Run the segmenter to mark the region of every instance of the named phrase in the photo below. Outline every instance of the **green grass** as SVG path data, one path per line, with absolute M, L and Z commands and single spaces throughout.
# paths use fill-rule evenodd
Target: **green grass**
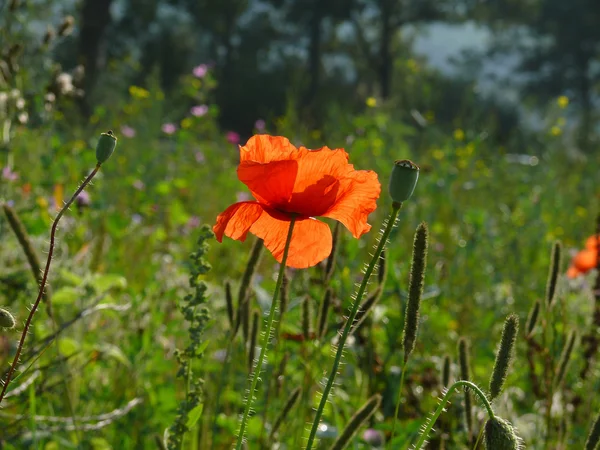
M 321 131 L 307 130 L 291 115 L 269 130 L 310 146 L 346 147 L 356 168 L 376 170 L 384 189 L 370 222 L 375 228 L 358 242 L 343 230 L 331 285 L 335 296 L 324 341 L 283 340 L 270 349 L 248 430 L 249 449 L 259 448 L 294 387 L 302 386 L 302 396 L 276 436 L 289 449 L 303 448 L 321 389 L 320 382 L 332 365 L 330 344 L 341 324 L 381 223 L 392 204 L 384 190 L 395 159 L 410 158 L 422 167 L 415 194 L 405 205 L 387 251 L 388 274 L 382 297 L 346 352 L 331 400 L 324 409 L 323 422 L 340 431 L 365 400 L 377 392 L 384 396 L 380 410 L 370 419 L 370 427 L 390 432 L 402 360 L 401 344 L 413 232 L 421 220 L 429 223 L 430 245 L 418 340 L 410 361 L 396 435 L 399 449 L 417 440 L 419 427 L 436 407 L 444 354 L 457 360 L 456 343 L 461 335 L 471 339 L 472 382 L 487 387 L 504 318 L 513 311 L 524 321 L 531 306 L 544 297 L 551 245 L 560 238 L 567 254 L 561 268 L 552 326 L 547 328 L 547 344 L 556 365 L 570 329 L 587 332 L 592 313 L 591 279 L 571 281 L 565 278 L 567 255 L 593 233 L 598 207 L 598 150 L 592 148 L 584 158 L 574 156 L 563 139 L 541 133 L 542 144 L 524 148 L 501 147 L 478 137 L 482 130 L 465 128 L 466 137 L 445 135 L 433 124 L 416 136 L 383 105 L 354 118 L 338 112 Z M 50 225 L 56 211 L 52 204 L 56 185 L 63 185 L 66 199 L 95 163 L 93 147 L 99 132 L 112 128 L 119 137 L 118 148 L 88 191 L 92 201 L 88 208 L 73 207 L 63 220 L 50 279 L 57 326 L 64 329 L 44 352 L 44 339 L 55 331 L 43 307 L 36 315 L 19 374 L 0 410 L 1 439 L 6 449 L 152 449 L 173 421 L 186 387 L 176 376 L 175 349 L 188 345 L 187 329 L 177 305 L 188 292 L 189 252 L 194 251 L 199 223 L 209 224 L 246 189 L 236 178 L 237 150 L 217 129 L 214 113 L 185 121 L 185 127 L 169 137 L 159 130 L 167 115 L 162 93 L 151 88 L 149 98 L 130 97 L 110 110 L 97 110 L 88 126 L 70 127 L 62 113 L 38 127 L 18 126 L 0 163 L 10 162 L 19 179 L 0 182 L 0 200 L 13 203 L 41 258 L 45 254 Z M 204 355 L 193 368 L 205 380 L 203 413 L 194 429 L 187 435 L 184 448 L 225 449 L 233 445 L 247 385 L 247 359 L 241 332 L 233 339 L 228 365 L 221 361 L 230 337 L 224 294 L 224 280 L 231 279 L 236 293 L 252 244 L 226 240 L 221 244 L 211 241 L 207 259 L 213 268 L 204 278 L 208 286 L 211 320 Z M 549 441 L 545 443 L 544 398 L 537 398 L 532 389 L 526 356 L 526 343 L 521 334 L 505 391 L 493 404 L 498 416 L 511 421 L 530 448 L 581 447 L 600 403 L 598 395 L 599 366 L 595 363 L 585 382 L 577 377 L 583 364 L 581 352 L 574 352 L 552 420 Z M 6 220 L 0 218 L 0 304 L 17 317 L 18 328 L 0 333 L 0 366 L 8 367 L 24 320 L 37 292 L 27 261 Z M 283 333 L 302 333 L 301 299 L 308 295 L 316 312 L 326 289 L 320 281 L 323 267 L 290 272 L 290 304 L 280 325 Z M 275 283 L 276 261 L 265 251 L 253 283 L 252 308 L 266 312 Z M 446 448 L 468 448 L 459 395 L 437 427 L 446 431 Z M 320 448 L 328 448 L 337 436 L 322 431 Z M 119 130 L 124 123 L 136 128 L 137 135 L 129 140 Z M 348 448 L 367 449 L 360 432 Z M 584 400 L 573 411 L 566 406 L 578 395 Z M 222 389 L 218 411 L 213 410 L 218 389 Z M 451 381 L 457 379 L 456 361 L 452 366 Z M 130 409 L 122 410 L 131 401 L 141 401 Z M 513 154 L 529 155 L 516 163 Z M 432 433 L 431 440 L 439 443 L 441 435 Z M 282 358 L 288 359 L 281 375 Z

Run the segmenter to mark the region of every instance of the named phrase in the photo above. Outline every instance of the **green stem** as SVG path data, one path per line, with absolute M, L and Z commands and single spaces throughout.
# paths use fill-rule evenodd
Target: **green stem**
M 284 274 L 296 217 L 292 216 L 290 223 L 285 245 L 284 251 L 274 292 L 261 348 L 260 354 L 255 368 L 253 374 L 250 388 L 238 434 L 236 446 L 236 450 L 241 450 L 243 444 L 246 425 L 249 415 L 262 366 L 264 361 L 272 330 L 274 317 L 277 307 L 277 301 L 280 292 Z
M 390 442 L 394 442 L 393 441 L 395 434 L 396 425 L 401 401 L 402 395 L 403 386 L 405 377 L 405 373 L 408 360 L 403 365 L 401 374 L 400 385 L 398 393 L 398 396 L 396 404 L 394 417 L 391 435 Z
M 4 381 L 2 390 L 0 393 L 0 404 L 4 398 L 21 355 L 25 341 L 35 313 L 43 297 L 47 281 L 53 254 L 55 243 L 55 237 L 58 225 L 61 218 L 78 196 L 90 182 L 100 169 L 101 165 L 99 162 L 89 175 L 85 179 L 72 196 L 62 208 L 57 215 L 52 224 L 50 236 L 50 243 L 46 265 L 40 283 L 38 295 L 32 307 L 26 320 L 16 352 L 12 363 Z
M 348 337 L 363 296 L 366 290 L 368 283 L 383 249 L 394 226 L 397 216 L 403 204 L 394 201 L 392 206 L 392 210 L 387 223 L 371 261 L 365 273 L 342 333 L 339 340 L 332 368 L 313 422 L 310 434 L 305 449 L 311 450 L 325 405 L 335 380 L 341 360 L 346 341 Z
M 445 408 L 448 402 L 450 397 L 459 387 L 463 386 L 473 390 L 478 397 L 479 397 L 487 411 L 489 418 L 493 419 L 495 416 L 489 401 L 486 396 L 477 385 L 469 381 L 463 380 L 455 382 L 448 390 L 443 397 L 434 413 L 427 421 L 422 431 L 418 441 L 414 447 L 414 450 L 420 450 L 435 423 Z
M 481 439 L 482 438 L 485 427 L 486 426 L 482 426 L 478 435 L 477 439 L 473 448 L 473 450 L 477 450 L 477 448 Z

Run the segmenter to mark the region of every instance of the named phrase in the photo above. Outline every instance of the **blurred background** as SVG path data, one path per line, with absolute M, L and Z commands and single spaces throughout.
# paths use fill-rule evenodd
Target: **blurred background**
M 177 374 L 176 350 L 190 342 L 178 305 L 189 292 L 190 261 L 201 223 L 213 226 L 216 216 L 232 203 L 250 199 L 247 188 L 236 178 L 239 148 L 254 133 L 286 135 L 296 146 L 346 148 L 355 167 L 377 171 L 383 188 L 377 211 L 368 218 L 374 229 L 358 241 L 342 231 L 332 286 L 336 307 L 324 345 L 290 339 L 280 345 L 290 361 L 269 407 L 278 412 L 292 387 L 305 386 L 305 392 L 279 448 L 298 449 L 305 424 L 311 420 L 318 382 L 331 363 L 329 346 L 391 202 L 385 188 L 394 160 L 409 158 L 421 166 L 419 183 L 391 239 L 386 286 L 365 332 L 348 351 L 320 448 L 327 448 L 369 394 L 384 393 L 383 403 L 371 425 L 380 433 L 389 433 L 401 361 L 398 345 L 402 328 L 414 229 L 423 220 L 430 225 L 430 246 L 419 338 L 407 380 L 407 403 L 402 410 L 398 438 L 412 442 L 439 394 L 443 355 L 449 355 L 453 379 L 459 377 L 456 349 L 460 336 L 472 341 L 472 380 L 486 386 L 505 316 L 515 311 L 523 323 L 535 302 L 544 298 L 552 243 L 563 242 L 558 294 L 547 353 L 558 360 L 571 328 L 586 337 L 576 349 L 550 418 L 544 383 L 552 385 L 552 370 L 524 356 L 538 351 L 521 337 L 507 390 L 494 404 L 501 415 L 517 426 L 529 449 L 580 449 L 599 404 L 600 368 L 594 358 L 600 344 L 600 300 L 592 293 L 596 273 L 591 263 L 569 278 L 567 267 L 595 231 L 600 201 L 600 1 L 591 0 L 0 0 L 0 204 L 13 209 L 29 236 L 33 251 L 45 260 L 50 225 L 60 207 L 96 163 L 94 150 L 99 134 L 111 128 L 120 140 L 115 154 L 61 222 L 52 273 L 53 319 L 41 308 L 34 321 L 21 365 L 28 368 L 0 409 L 0 449 L 150 449 L 173 421 L 186 388 Z M 247 383 L 246 343 L 236 340 L 227 377 L 222 374 L 228 327 L 224 280 L 237 289 L 253 243 L 228 240 L 210 243 L 211 272 L 204 277 L 209 286 L 211 321 L 198 371 L 205 381 L 206 406 L 198 427 L 199 449 L 231 448 Z M 8 308 L 22 325 L 37 291 L 36 276 L 10 222 L 0 216 L 0 306 Z M 288 336 L 300 336 L 303 298 L 309 298 L 317 312 L 324 287 L 315 282 L 324 267 L 291 273 L 291 299 L 281 331 Z M 277 264 L 268 252 L 258 265 L 252 285 L 252 309 L 264 311 L 276 282 Z M 459 400 L 444 427 L 449 437 L 433 435 L 431 448 L 470 448 Z M 0 333 L 0 367 L 9 367 L 21 328 Z M 264 424 L 256 415 L 247 432 L 253 450 L 264 437 Z M 378 448 L 358 436 L 352 449 Z
M 0 38 L 6 64 L 13 43 L 21 44 L 22 64 L 35 63 L 38 69 L 27 81 L 41 88 L 54 74 L 67 73 L 77 77 L 77 116 L 86 121 L 97 109 L 114 107 L 123 102 L 131 85 L 147 88 L 156 82 L 166 95 L 170 121 L 181 121 L 189 107 L 181 98 L 181 77 L 202 66 L 218 81 L 206 100 L 218 111 L 218 125 L 247 137 L 259 119 L 272 124 L 291 108 L 308 128 L 319 129 L 328 124 L 332 115 L 359 113 L 377 102 L 385 104 L 397 119 L 416 129 L 434 123 L 444 131 L 462 127 L 467 117 L 501 145 L 513 142 L 522 144 L 527 135 L 549 124 L 552 134 L 569 134 L 572 145 L 586 152 L 597 133 L 595 111 L 598 102 L 600 21 L 600 8 L 594 0 L 578 0 L 566 3 L 558 0 L 497 1 L 451 0 L 228 0 L 219 1 L 87 0 L 24 1 L 14 15 L 9 13 L 10 1 L 2 1 L 3 30 Z M 548 108 L 568 106 L 570 111 L 560 122 L 548 124 Z M 73 18 L 67 38 L 55 39 L 65 16 Z M 43 57 L 37 47 L 43 39 L 47 41 Z

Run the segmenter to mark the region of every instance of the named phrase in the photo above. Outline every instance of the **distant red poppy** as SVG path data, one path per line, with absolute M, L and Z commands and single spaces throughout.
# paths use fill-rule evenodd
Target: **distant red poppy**
M 309 150 L 304 147 L 296 148 L 284 137 L 264 135 L 255 135 L 244 146 L 240 146 L 240 163 L 237 170 L 238 177 L 250 190 L 256 201 L 246 201 L 233 204 L 217 217 L 217 221 L 213 228 L 217 239 L 221 243 L 224 234 L 232 239 L 245 241 L 248 231 L 264 240 L 264 244 L 271 252 L 279 263 L 282 259 L 291 217 L 296 218 L 286 266 L 297 268 L 311 267 L 328 257 L 332 248 L 332 236 L 328 225 L 314 218 L 320 216 L 339 220 L 357 239 L 372 228 L 367 222 L 368 215 L 375 210 L 381 188 L 376 172 L 357 170 L 348 162 L 348 154 L 342 149 L 331 150 L 327 146 L 317 150 Z
M 592 236 L 586 240 L 585 248 L 575 255 L 567 272 L 567 277 L 573 278 L 584 274 L 597 267 L 599 251 L 598 240 L 597 236 Z

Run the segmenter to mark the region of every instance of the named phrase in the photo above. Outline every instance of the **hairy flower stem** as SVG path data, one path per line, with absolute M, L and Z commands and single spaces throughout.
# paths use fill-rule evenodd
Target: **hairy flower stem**
M 61 218 L 77 197 L 91 181 L 100 169 L 101 165 L 99 162 L 91 173 L 85 179 L 73 195 L 58 213 L 52 225 L 50 237 L 50 243 L 47 260 L 41 281 L 37 298 L 32 307 L 25 323 L 17 349 L 16 353 L 3 385 L 2 391 L 0 394 L 0 405 L 5 395 L 19 360 L 24 344 L 28 332 L 34 315 L 43 297 L 47 281 L 55 244 L 55 236 L 58 224 Z
M 346 341 L 349 335 L 364 294 L 367 288 L 368 282 L 373 272 L 393 228 L 403 203 L 393 202 L 392 209 L 384 230 L 380 238 L 379 243 L 367 268 L 346 322 L 338 343 L 333 365 L 323 392 L 321 400 L 316 413 L 305 449 L 311 450 L 313 445 L 320 420 L 336 377 L 341 360 Z
M 446 392 L 436 410 L 428 419 L 422 430 L 419 439 L 414 447 L 414 450 L 420 450 L 427 438 L 435 423 L 445 408 L 451 395 L 460 387 L 464 387 L 473 390 L 475 394 L 479 397 L 488 413 L 489 419 L 494 419 L 495 415 L 492 409 L 489 401 L 486 396 L 477 385 L 469 381 L 461 380 L 455 382 Z
M 407 366 L 407 360 L 402 364 L 401 375 L 398 393 L 395 410 L 390 440 L 391 443 L 393 441 L 395 434 L 396 427 L 402 396 L 402 392 L 405 378 L 405 374 Z
M 264 360 L 271 335 L 275 313 L 277 309 L 278 297 L 279 296 L 284 276 L 286 264 L 295 223 L 295 217 L 291 218 L 282 259 L 272 300 L 261 347 L 260 354 L 253 373 L 248 397 L 246 401 L 244 410 L 237 439 L 236 450 L 240 450 L 242 448 L 246 426 L 258 381 Z

